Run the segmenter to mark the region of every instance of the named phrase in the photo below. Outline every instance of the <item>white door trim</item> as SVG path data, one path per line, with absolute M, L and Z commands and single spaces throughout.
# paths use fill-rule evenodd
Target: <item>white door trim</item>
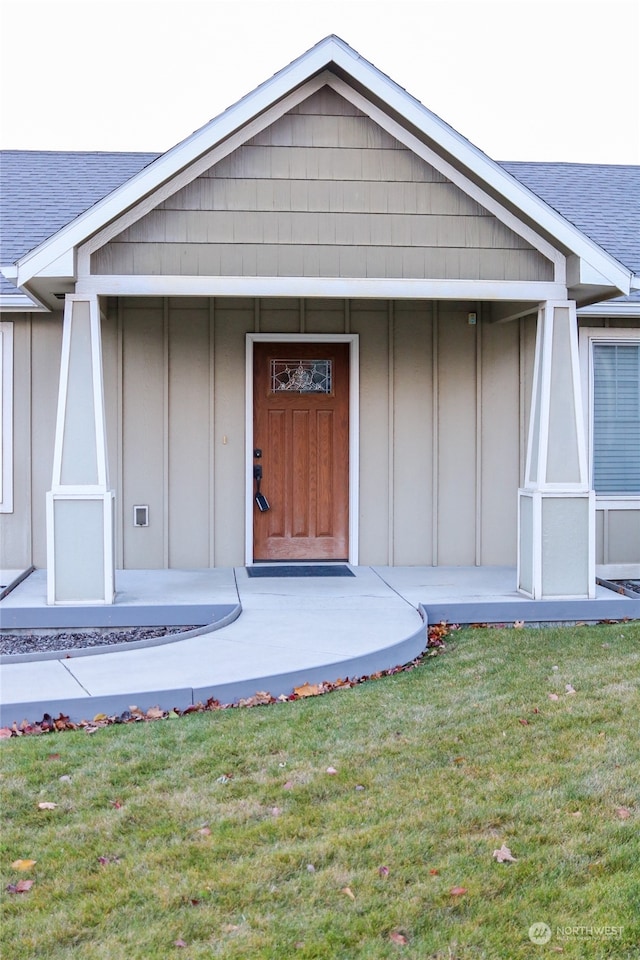
M 348 343 L 350 347 L 349 356 L 349 549 L 348 563 L 358 565 L 359 467 L 359 334 L 299 334 L 247 333 L 246 338 L 246 368 L 245 381 L 246 387 L 245 420 L 246 453 L 245 458 L 246 511 L 245 516 L 245 565 L 253 564 L 253 524 L 254 520 L 253 467 L 253 451 L 254 447 L 253 424 L 253 344 L 260 342 Z

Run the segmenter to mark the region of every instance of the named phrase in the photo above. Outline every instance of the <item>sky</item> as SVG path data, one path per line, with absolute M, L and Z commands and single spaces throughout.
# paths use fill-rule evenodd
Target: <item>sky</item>
M 163 151 L 173 146 L 329 34 L 335 33 L 493 159 L 640 164 L 640 0 L 384 0 L 70 0 L 0 0 L 0 147 L 12 149 Z

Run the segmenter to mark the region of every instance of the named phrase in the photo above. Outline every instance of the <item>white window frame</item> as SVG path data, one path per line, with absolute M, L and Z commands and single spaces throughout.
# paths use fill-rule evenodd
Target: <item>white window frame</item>
M 14 324 L 9 321 L 2 321 L 0 325 L 0 513 L 13 513 L 13 346 Z
M 593 370 L 593 352 L 592 347 L 594 343 L 614 344 L 627 343 L 636 344 L 640 342 L 640 326 L 626 328 L 596 327 L 598 328 L 584 327 L 579 329 L 579 347 L 584 403 L 585 430 L 588 440 L 589 483 L 593 484 L 593 394 L 594 381 Z M 595 494 L 596 511 L 604 513 L 603 544 L 605 564 L 596 564 L 596 574 L 610 580 L 640 577 L 640 563 L 609 563 L 609 544 L 608 515 L 609 511 L 640 510 L 640 495 L 601 495 Z
M 585 426 L 588 444 L 589 484 L 593 487 L 593 435 L 594 431 L 593 416 L 594 378 L 593 367 L 593 343 L 616 344 L 627 342 L 635 345 L 640 343 L 640 328 L 612 328 L 600 327 L 596 328 L 582 327 L 579 332 L 580 361 L 583 386 Z M 596 493 L 596 508 L 640 509 L 640 494 L 636 495 L 623 494 L 617 495 Z

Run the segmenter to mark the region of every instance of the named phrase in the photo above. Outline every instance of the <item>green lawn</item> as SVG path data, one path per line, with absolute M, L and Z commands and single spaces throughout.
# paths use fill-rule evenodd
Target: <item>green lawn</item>
M 427 659 L 414 670 L 319 697 L 252 709 L 221 711 L 102 729 L 92 735 L 80 731 L 3 740 L 2 923 L 2 956 L 8 960 L 165 960 L 169 958 L 441 958 L 445 960 L 515 960 L 534 957 L 639 958 L 640 952 L 640 623 L 532 630 L 463 630 L 452 635 L 446 653 Z M 528 932 L 533 924 L 548 924 L 551 936 L 547 943 L 533 943 Z M 517 862 L 498 863 L 492 853 L 506 843 Z M 9 893 L 6 888 L 26 878 L 35 881 L 27 893 Z M 20 858 L 37 861 L 23 872 L 11 865 Z M 42 801 L 58 805 L 41 811 Z

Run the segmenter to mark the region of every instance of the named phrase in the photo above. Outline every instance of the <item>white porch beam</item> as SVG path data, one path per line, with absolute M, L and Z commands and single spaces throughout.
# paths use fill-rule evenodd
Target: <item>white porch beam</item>
M 52 485 L 47 495 L 47 591 L 49 604 L 110 604 L 114 598 L 113 513 L 114 493 L 109 489 L 103 384 L 100 313 L 97 299 L 68 294 L 65 304 Z
M 519 492 L 518 517 L 518 590 L 535 599 L 564 598 L 593 598 L 595 594 L 595 496 L 589 485 L 578 351 L 578 337 L 575 301 L 548 301 L 539 306 L 533 385 L 524 486 Z
M 76 292 L 85 296 L 107 295 L 150 296 L 233 296 L 266 297 L 270 296 L 402 299 L 414 299 L 510 301 L 525 301 L 556 300 L 567 297 L 567 287 L 557 282 L 486 280 L 398 279 L 319 277 L 238 277 L 127 275 L 97 275 L 77 280 Z

